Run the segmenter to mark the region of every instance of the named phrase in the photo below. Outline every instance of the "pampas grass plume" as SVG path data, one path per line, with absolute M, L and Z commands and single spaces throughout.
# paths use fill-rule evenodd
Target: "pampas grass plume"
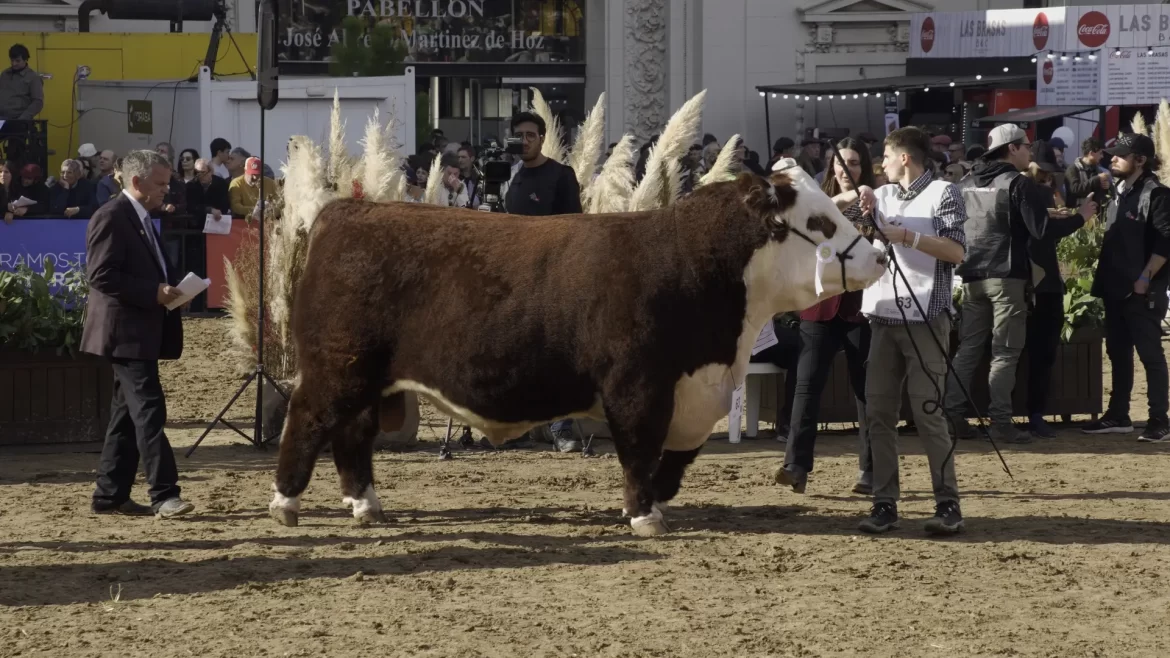
M 583 203 L 588 197 L 588 189 L 593 183 L 595 170 L 604 145 L 605 114 L 604 107 L 606 94 L 602 91 L 595 105 L 586 118 L 579 132 L 571 153 L 571 165 L 575 172 L 579 186 Z
M 566 156 L 562 140 L 561 127 L 559 121 L 539 90 L 532 86 L 532 111 L 546 123 L 546 134 L 542 150 L 543 155 L 558 162 L 566 163 Z
M 629 200 L 634 190 L 634 169 L 637 152 L 633 135 L 626 134 L 622 137 L 614 148 L 612 153 L 603 165 L 597 180 L 591 185 L 586 212 L 590 214 L 597 214 L 622 212 L 628 209 Z
M 668 178 L 676 168 L 667 167 L 666 163 L 673 161 L 681 161 L 698 135 L 701 122 L 703 105 L 707 91 L 703 90 L 686 102 L 675 113 L 667 124 L 657 143 L 651 148 L 646 165 L 646 174 L 639 183 L 630 200 L 630 210 L 637 211 L 659 208 L 665 199 L 672 203 L 677 197 L 671 197 L 669 190 L 673 187 Z
M 726 141 L 710 170 L 701 177 L 696 186 L 700 187 L 711 183 L 731 180 L 735 179 L 737 166 L 735 159 L 736 147 L 740 136 L 736 134 Z

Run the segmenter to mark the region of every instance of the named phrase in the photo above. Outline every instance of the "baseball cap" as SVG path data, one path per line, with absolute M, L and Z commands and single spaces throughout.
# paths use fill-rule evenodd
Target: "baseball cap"
M 1118 136 L 1114 146 L 1104 149 L 1106 153 L 1112 156 L 1124 157 L 1134 154 L 1152 158 L 1156 155 L 1154 143 L 1151 138 L 1144 135 L 1132 133 L 1124 133 Z
M 92 157 L 97 154 L 96 147 L 91 143 L 87 143 L 81 145 L 78 150 L 79 157 L 86 158 Z
M 1007 145 L 1015 143 L 1029 144 L 1027 135 L 1024 131 L 1014 124 L 1007 123 L 999 125 L 992 129 L 989 133 L 989 140 L 987 148 L 987 153 L 991 153 Z
M 1055 153 L 1051 143 L 1044 140 L 1038 140 L 1031 145 L 1031 153 L 1032 161 L 1042 170 L 1051 173 L 1059 171 L 1059 167 L 1056 161 Z
M 245 174 L 262 174 L 262 167 L 260 159 L 256 157 L 249 157 L 245 163 Z

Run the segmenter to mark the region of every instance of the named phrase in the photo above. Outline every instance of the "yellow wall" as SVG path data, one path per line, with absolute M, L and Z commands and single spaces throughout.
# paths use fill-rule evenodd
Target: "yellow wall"
M 56 153 L 49 156 L 49 175 L 55 173 L 65 158 L 75 156 L 79 145 L 77 127 L 73 125 L 72 149 L 70 146 L 70 125 L 76 118 L 72 104 L 72 80 L 78 65 L 88 65 L 91 69 L 90 80 L 180 80 L 194 75 L 205 57 L 210 37 L 209 33 L 22 33 L 0 32 L 0 53 L 6 53 L 11 44 L 21 43 L 30 50 L 32 68 L 38 72 L 52 74 L 54 79 L 44 81 L 45 106 L 37 118 L 49 121 L 49 148 Z M 244 63 L 225 32 L 219 44 L 216 72 L 225 75 L 245 72 Z M 248 64 L 255 69 L 256 49 L 256 33 L 233 35 Z

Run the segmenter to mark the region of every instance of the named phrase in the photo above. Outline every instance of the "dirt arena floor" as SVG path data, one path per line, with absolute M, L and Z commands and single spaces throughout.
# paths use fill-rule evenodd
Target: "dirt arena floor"
M 620 515 L 620 467 L 611 453 L 592 460 L 540 451 L 496 453 L 458 452 L 453 462 L 437 462 L 435 442 L 447 420 L 427 410 L 418 451 L 376 455 L 377 486 L 393 522 L 363 529 L 343 510 L 331 461 L 322 462 L 306 494 L 300 528 L 282 528 L 266 517 L 275 455 L 243 445 L 229 431 L 216 432 L 189 460 L 178 451 L 184 496 L 198 505 L 196 513 L 179 521 L 98 517 L 88 513 L 97 454 L 0 455 L 0 657 L 177 656 L 677 657 L 750 656 L 1170 656 L 1170 446 L 1138 444 L 1134 435 L 1099 440 L 1066 428 L 1059 439 L 1004 450 L 1016 479 L 1008 479 L 987 444 L 963 442 L 957 460 L 968 530 L 952 540 L 927 539 L 920 527 L 933 510 L 925 461 L 915 437 L 904 439 L 902 530 L 874 539 L 855 530 L 870 503 L 848 492 L 857 470 L 854 436 L 825 435 L 818 447 L 818 466 L 806 495 L 796 495 L 769 481 L 783 445 L 767 437 L 733 446 L 717 436 L 692 469 L 668 518 L 675 532 L 659 539 L 635 539 Z M 175 446 L 189 446 L 235 388 L 224 353 L 224 320 L 189 320 L 187 358 L 165 370 Z

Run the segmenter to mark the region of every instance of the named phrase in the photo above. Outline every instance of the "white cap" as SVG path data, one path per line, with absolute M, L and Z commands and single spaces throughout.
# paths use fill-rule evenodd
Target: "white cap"
M 97 151 L 95 147 L 92 143 L 87 143 L 81 145 L 78 150 L 79 157 L 86 158 L 92 157 L 96 155 Z
M 1027 135 L 1024 131 L 1014 124 L 1000 124 L 989 132 L 989 139 L 987 148 L 987 152 L 990 153 L 1008 144 L 1019 142 L 1023 144 L 1028 144 L 1029 142 Z

